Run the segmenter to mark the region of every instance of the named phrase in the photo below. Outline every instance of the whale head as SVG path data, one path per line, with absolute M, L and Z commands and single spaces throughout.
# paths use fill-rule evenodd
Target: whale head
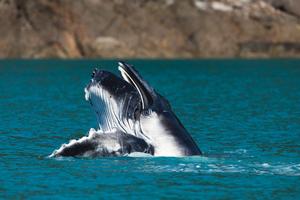
M 200 155 L 201 152 L 182 124 L 172 110 L 169 102 L 149 85 L 132 66 L 120 61 L 118 68 L 122 77 L 117 76 L 110 72 L 99 70 L 94 70 L 91 81 L 85 89 L 86 98 L 92 106 L 96 114 L 99 127 L 104 131 L 108 131 L 115 128 L 143 139 L 154 147 L 154 155 L 161 156 L 175 156 Z

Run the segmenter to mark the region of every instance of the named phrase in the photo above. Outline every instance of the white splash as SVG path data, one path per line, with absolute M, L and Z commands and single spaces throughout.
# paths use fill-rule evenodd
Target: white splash
M 153 155 L 141 152 L 133 152 L 131 153 L 123 156 L 131 157 L 135 157 L 139 158 L 142 157 L 140 158 L 147 157 L 153 157 Z

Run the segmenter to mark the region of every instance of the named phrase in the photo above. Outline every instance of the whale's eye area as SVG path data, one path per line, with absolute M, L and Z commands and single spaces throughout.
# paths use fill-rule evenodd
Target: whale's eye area
M 152 110 L 150 109 L 145 109 L 147 110 L 143 110 L 142 113 L 143 116 L 150 116 L 152 112 Z
M 135 120 L 139 118 L 140 114 L 140 109 L 136 108 L 134 112 L 134 118 Z
M 133 114 L 135 120 L 138 120 L 140 117 L 142 110 L 142 106 L 140 102 L 135 108 Z

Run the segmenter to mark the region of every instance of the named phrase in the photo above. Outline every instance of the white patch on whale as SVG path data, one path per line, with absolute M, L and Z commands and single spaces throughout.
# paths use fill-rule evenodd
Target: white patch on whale
M 183 149 L 180 148 L 175 139 L 161 123 L 159 115 L 155 112 L 152 111 L 150 115 L 148 116 L 141 116 L 140 120 L 141 128 L 142 132 L 143 132 L 149 137 L 150 141 L 147 142 L 151 143 L 154 147 L 155 148 L 154 155 L 157 156 L 170 156 L 168 157 L 177 156 L 183 156 L 185 155 Z

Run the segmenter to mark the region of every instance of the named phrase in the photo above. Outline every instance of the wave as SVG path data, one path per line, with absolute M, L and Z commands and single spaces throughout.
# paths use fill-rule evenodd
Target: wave
M 254 163 L 245 163 L 239 162 L 233 163 L 231 162 L 227 163 L 223 160 L 221 161 L 217 159 L 210 161 L 208 157 L 207 159 L 203 158 L 199 159 L 198 162 L 192 161 L 194 162 L 189 162 L 186 160 L 182 160 L 184 162 L 180 162 L 175 164 L 171 162 L 169 163 L 163 164 L 159 161 L 157 162 L 153 161 L 158 158 L 153 157 L 150 164 L 147 164 L 141 168 L 143 171 L 152 172 L 188 172 L 206 174 L 213 174 L 234 173 L 254 175 L 272 175 L 295 176 L 300 176 L 300 163 L 279 164 L 259 163 L 252 164 Z M 177 158 L 180 161 L 181 159 Z
M 267 175 L 290 176 L 300 176 L 300 163 L 296 162 L 284 163 L 285 162 L 258 161 L 258 158 L 250 154 L 248 150 L 244 149 L 239 149 L 228 152 L 225 152 L 221 155 L 196 156 L 184 157 L 157 157 L 144 153 L 134 153 L 128 154 L 122 157 L 109 157 L 103 158 L 99 157 L 94 161 L 96 162 L 100 161 L 102 165 L 108 165 L 110 169 L 112 165 L 117 164 L 116 168 L 121 170 L 151 173 L 175 172 L 209 174 L 228 174 L 232 173 L 254 175 Z M 66 161 L 74 161 L 80 159 L 87 159 L 85 158 L 57 158 L 55 159 Z M 230 156 L 221 156 L 225 154 L 226 155 L 230 154 Z M 123 165 L 125 166 L 118 166 Z

